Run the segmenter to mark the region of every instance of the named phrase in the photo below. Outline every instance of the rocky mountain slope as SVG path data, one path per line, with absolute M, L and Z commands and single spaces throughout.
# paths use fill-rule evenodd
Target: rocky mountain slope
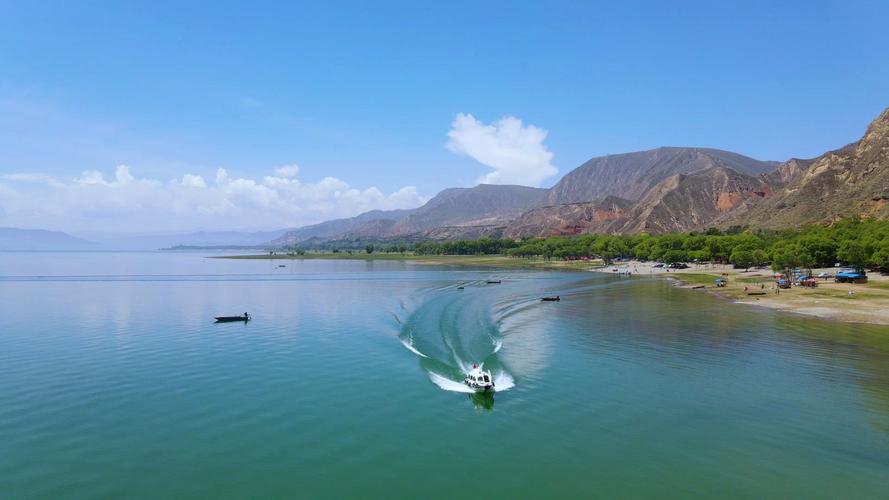
M 625 220 L 627 213 L 633 205 L 632 201 L 613 196 L 609 196 L 600 201 L 574 203 L 537 207 L 526 212 L 510 223 L 504 232 L 504 236 L 511 237 L 570 235 L 589 233 L 608 232 L 613 224 L 617 221 Z
M 639 232 L 660 233 L 706 229 L 716 218 L 733 211 L 747 204 L 756 204 L 771 193 L 771 188 L 761 180 L 726 167 L 713 167 L 705 170 L 688 174 L 677 174 L 660 183 L 647 193 L 624 218 L 611 226 L 608 232 L 617 233 L 635 233 Z
M 721 225 L 736 224 L 767 228 L 791 227 L 807 223 L 824 222 L 855 215 L 889 218 L 889 108 L 870 124 L 861 140 L 811 160 L 779 190 L 772 196 L 747 212 L 731 214 L 718 221 Z
M 634 201 L 641 199 L 650 188 L 676 174 L 688 174 L 716 167 L 726 167 L 747 175 L 755 176 L 773 171 L 779 163 L 756 160 L 739 154 L 715 149 L 697 148 L 664 147 L 651 150 L 593 158 L 569 173 L 547 193 L 545 205 L 555 205 L 603 199 L 608 196 L 616 196 Z

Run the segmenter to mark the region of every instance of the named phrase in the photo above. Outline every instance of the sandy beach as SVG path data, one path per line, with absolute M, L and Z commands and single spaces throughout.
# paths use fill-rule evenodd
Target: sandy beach
M 598 272 L 615 273 L 628 271 L 635 276 L 661 276 L 677 280 L 677 286 L 699 290 L 717 295 L 741 304 L 746 304 L 841 321 L 889 325 L 889 276 L 883 276 L 878 273 L 868 273 L 868 284 L 848 284 L 834 283 L 833 278 L 819 279 L 815 288 L 796 287 L 781 290 L 777 294 L 772 270 L 768 268 L 733 269 L 731 265 L 703 264 L 690 264 L 689 269 L 668 269 L 655 267 L 653 262 L 629 261 L 593 270 Z M 834 268 L 812 269 L 815 276 L 822 272 L 832 274 L 838 270 Z M 721 277 L 728 281 L 726 287 L 716 287 L 715 280 Z M 752 292 L 766 292 L 766 295 L 747 295 Z

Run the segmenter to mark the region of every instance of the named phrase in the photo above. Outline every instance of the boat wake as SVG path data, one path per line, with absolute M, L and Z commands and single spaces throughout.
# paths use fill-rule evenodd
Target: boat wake
M 429 378 L 437 387 L 450 392 L 471 393 L 476 391 L 463 383 L 463 379 L 471 371 L 473 363 L 483 366 L 490 371 L 493 378 L 495 392 L 505 391 L 515 386 L 515 380 L 497 356 L 503 345 L 503 340 L 496 322 L 492 316 L 493 304 L 502 293 L 491 293 L 490 288 L 482 287 L 459 290 L 450 287 L 431 290 L 418 305 L 401 323 L 399 339 L 406 348 L 421 358 L 421 367 L 426 371 Z
M 401 337 L 400 340 L 403 345 L 409 350 L 415 354 L 419 356 L 425 358 L 429 358 L 413 346 L 413 336 L 411 331 L 407 338 Z
M 428 371 L 427 373 L 431 381 L 440 388 L 447 391 L 463 393 L 474 393 L 477 392 L 460 381 L 457 381 L 440 374 L 433 371 Z M 515 383 L 513 377 L 504 371 L 493 374 L 494 380 L 494 392 L 504 392 L 514 387 Z
M 465 393 L 474 393 L 474 390 L 463 383 L 451 379 L 432 371 L 428 371 L 427 373 L 431 381 L 440 388 L 447 391 Z

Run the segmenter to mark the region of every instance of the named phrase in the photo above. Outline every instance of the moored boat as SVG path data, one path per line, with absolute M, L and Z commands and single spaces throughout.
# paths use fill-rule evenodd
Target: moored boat
M 540 300 L 543 301 L 560 301 L 560 296 L 553 296 L 549 297 L 544 297 Z
M 215 317 L 216 323 L 233 322 L 247 322 L 251 320 L 251 316 L 246 312 L 241 316 L 227 316 Z

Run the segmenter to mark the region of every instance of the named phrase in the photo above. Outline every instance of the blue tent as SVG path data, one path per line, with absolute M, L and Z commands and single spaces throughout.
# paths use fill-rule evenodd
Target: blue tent
M 848 270 L 843 270 L 836 273 L 835 277 L 835 281 L 841 283 L 862 283 L 867 281 L 867 277 L 866 274 L 861 272 Z

